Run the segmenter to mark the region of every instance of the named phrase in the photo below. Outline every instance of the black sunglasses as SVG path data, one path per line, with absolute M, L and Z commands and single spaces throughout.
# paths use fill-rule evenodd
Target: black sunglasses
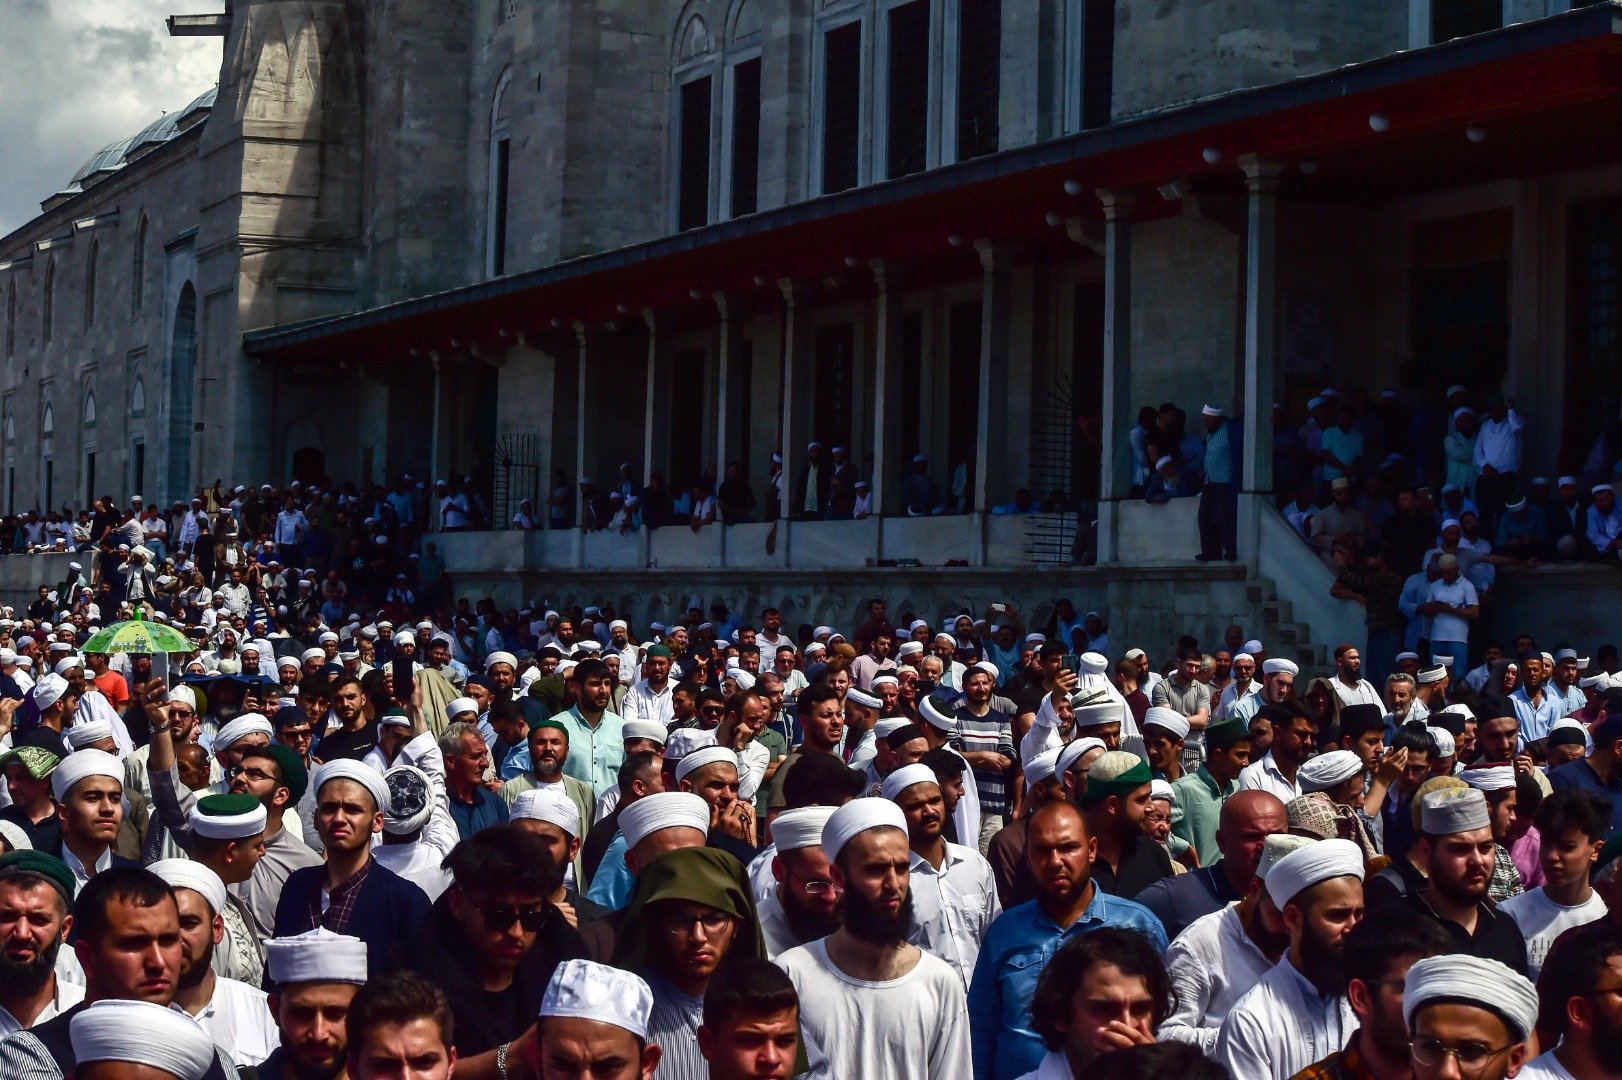
M 538 932 L 544 925 L 547 919 L 547 911 L 543 909 L 527 909 L 523 910 L 501 905 L 491 905 L 478 908 L 487 930 L 498 931 L 506 931 L 516 920 L 524 932 Z

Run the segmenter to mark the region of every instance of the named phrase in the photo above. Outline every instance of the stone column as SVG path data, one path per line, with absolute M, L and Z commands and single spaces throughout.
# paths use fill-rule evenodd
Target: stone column
M 992 241 L 978 241 L 976 245 L 982 265 L 982 309 L 976 463 L 973 484 L 973 502 L 976 524 L 973 533 L 972 565 L 985 566 L 985 522 L 994 496 L 1007 485 L 993 486 L 991 472 L 1005 464 L 995 450 L 1002 447 L 1001 433 L 1006 432 L 1007 396 L 1011 391 L 1009 384 L 1009 327 L 1011 315 L 1012 270 L 1015 260 L 1015 248 Z M 990 434 L 994 432 L 1000 433 L 995 445 Z
M 1259 511 L 1273 496 L 1271 408 L 1274 397 L 1276 354 L 1276 247 L 1278 178 L 1284 165 L 1252 155 L 1243 155 L 1238 161 L 1245 174 L 1248 194 L 1245 294 L 1245 335 L 1242 404 L 1244 419 L 1239 520 L 1239 555 L 1248 560 L 1256 559 L 1259 542 Z
M 782 526 L 778 540 L 780 548 L 787 543 L 787 521 L 795 515 L 796 485 L 800 469 L 807 459 L 805 445 L 809 422 L 811 386 L 811 337 L 809 319 L 810 285 L 782 278 L 778 284 L 785 301 L 782 353 L 782 420 L 780 430 L 780 451 L 782 458 L 783 495 L 779 513 Z
M 590 357 L 588 329 L 583 322 L 576 322 L 574 326 L 577 342 L 577 405 L 579 416 L 576 429 L 576 438 L 574 480 L 575 524 L 572 541 L 572 566 L 577 569 L 584 564 L 584 501 L 580 481 L 586 474 L 586 442 L 589 419 L 587 391 L 588 386 L 587 373 Z
M 1119 559 L 1117 529 L 1119 502 L 1130 497 L 1132 460 L 1127 436 L 1133 422 L 1130 396 L 1131 362 L 1131 216 L 1134 200 L 1132 192 L 1098 189 L 1097 196 L 1102 202 L 1105 222 L 1104 239 L 1104 326 L 1100 448 L 1100 485 L 1097 560 L 1101 565 Z
M 724 479 L 726 463 L 737 455 L 735 451 L 741 440 L 741 434 L 731 417 L 733 383 L 737 378 L 738 367 L 742 360 L 739 354 L 743 340 L 744 311 L 739 298 L 723 292 L 715 292 L 712 297 L 720 320 L 717 329 L 715 375 L 715 457 L 718 479 Z
M 641 312 L 647 330 L 646 382 L 644 409 L 644 449 L 641 482 L 645 486 L 664 455 L 662 451 L 668 443 L 670 415 L 667 396 L 661 393 L 660 370 L 658 364 L 658 349 L 659 343 L 657 314 L 650 307 Z
M 875 517 L 897 512 L 900 486 L 895 468 L 900 462 L 894 460 L 901 412 L 901 397 L 906 391 L 900 379 L 904 305 L 901 266 L 882 260 L 874 260 L 871 264 L 876 282 L 873 401 L 873 450 L 874 466 L 870 491 Z
M 428 490 L 432 491 L 434 485 L 442 478 L 441 467 L 441 434 L 442 428 L 441 413 L 442 391 L 442 369 L 443 363 L 439 350 L 430 350 L 429 355 L 433 376 L 433 387 L 431 412 L 430 477 Z M 435 512 L 430 508 L 430 519 Z

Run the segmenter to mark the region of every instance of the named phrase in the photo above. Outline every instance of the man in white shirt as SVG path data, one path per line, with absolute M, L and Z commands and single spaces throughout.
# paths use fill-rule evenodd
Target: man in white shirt
M 1542 1045 L 1551 1047 L 1521 1069 L 1517 1080 L 1583 1080 L 1618 1076 L 1618 1030 L 1616 985 L 1622 973 L 1622 935 L 1608 925 L 1573 935 L 1560 945 L 1560 957 L 1538 984 L 1541 1013 L 1552 1037 Z
M 627 691 L 621 707 L 621 717 L 626 720 L 653 720 L 668 726 L 672 718 L 671 698 L 674 687 L 669 678 L 672 662 L 671 650 L 663 645 L 655 645 L 648 649 L 642 667 L 646 674 Z
M 1233 657 L 1231 669 L 1232 677 L 1213 706 L 1212 723 L 1223 721 L 1236 703 L 1259 693 L 1262 685 L 1254 679 L 1256 664 L 1254 657 L 1247 652 L 1240 652 Z
M 762 627 L 757 634 L 756 641 L 760 648 L 759 670 L 763 672 L 771 670 L 775 661 L 778 649 L 787 646 L 792 650 L 794 646 L 791 638 L 781 632 L 782 620 L 780 611 L 775 608 L 767 608 L 761 614 Z
M 1555 791 L 1540 805 L 1534 819 L 1540 838 L 1540 863 L 1545 880 L 1543 885 L 1501 901 L 1497 908 L 1512 919 L 1525 937 L 1529 976 L 1536 981 L 1555 938 L 1568 929 L 1605 918 L 1608 906 L 1590 885 L 1590 874 L 1609 830 L 1610 806 L 1600 795 L 1583 788 L 1570 788 Z
M 1333 651 L 1337 670 L 1336 675 L 1330 682 L 1342 706 L 1361 704 L 1381 704 L 1379 692 L 1369 681 L 1361 677 L 1362 669 L 1361 653 L 1355 645 L 1341 644 Z
M 1469 623 L 1480 616 L 1479 598 L 1473 585 L 1461 574 L 1457 557 L 1452 554 L 1442 554 L 1437 561 L 1440 577 L 1431 582 L 1427 591 L 1427 601 L 1419 606 L 1418 613 L 1432 618 L 1430 645 L 1433 658 L 1450 657 L 1450 670 L 1466 671 Z
M 310 524 L 303 513 L 297 506 L 294 497 L 290 495 L 285 500 L 284 509 L 278 512 L 273 531 L 273 540 L 277 548 L 280 559 L 285 565 L 296 566 L 299 553 L 299 546 Z
M 44 1022 L 77 1005 L 84 998 L 84 987 L 60 979 L 55 969 L 66 934 L 74 878 L 61 861 L 41 852 L 25 850 L 12 852 L 0 858 L 0 972 L 0 1038 Z
M 1511 401 L 1506 402 L 1501 396 L 1495 394 L 1490 401 L 1486 417 L 1479 424 L 1472 457 L 1479 473 L 1476 494 L 1483 516 L 1495 525 L 1507 501 L 1513 497 L 1521 461 L 1522 439 L 1525 423 Z

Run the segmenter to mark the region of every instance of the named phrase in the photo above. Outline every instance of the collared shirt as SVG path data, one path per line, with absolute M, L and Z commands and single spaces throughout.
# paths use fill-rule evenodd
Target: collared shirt
M 1471 934 L 1460 924 L 1442 917 L 1428 904 L 1421 892 L 1411 892 L 1396 902 L 1407 906 L 1413 912 L 1433 920 L 1453 937 L 1459 952 L 1480 958 L 1496 960 L 1524 975 L 1528 970 L 1526 944 L 1521 932 L 1512 919 L 1492 905 L 1481 903 L 1477 905 L 1475 930 Z
M 1184 683 L 1180 673 L 1162 680 L 1155 685 L 1150 695 L 1151 703 L 1155 706 L 1170 708 L 1186 718 L 1202 711 L 1210 712 L 1210 691 L 1207 685 L 1196 680 Z
M 668 680 L 663 690 L 654 691 L 645 678 L 636 682 L 627 692 L 621 707 L 623 711 L 621 715 L 623 720 L 654 720 L 668 727 L 672 721 L 673 713 L 672 699 L 675 683 Z
M 321 926 L 335 933 L 344 934 L 348 931 L 359 895 L 373 865 L 369 857 L 359 870 L 330 890 L 323 885 L 312 897 L 308 929 Z
M 1294 967 L 1287 952 L 1233 1008 L 1221 1026 L 1212 1057 L 1234 1077 L 1249 1080 L 1286 1080 L 1343 1046 L 1358 1022 L 1345 996 L 1338 993 L 1326 997 Z
M 507 823 L 509 817 L 507 803 L 498 795 L 483 787 L 473 788 L 473 801 L 463 802 L 453 793 L 447 792 L 450 812 L 463 841 L 483 829 Z
M 1095 887 L 1087 908 L 1068 928 L 1062 928 L 1042 910 L 1039 900 L 1009 908 L 993 924 L 983 939 L 968 997 L 975 1077 L 979 1080 L 1010 1080 L 1036 1068 L 1045 1051 L 1041 1038 L 1031 1027 L 1030 1005 L 1039 977 L 1048 960 L 1072 937 L 1106 925 L 1143 932 L 1158 952 L 1164 952 L 1168 943 L 1158 918 L 1141 905 L 1109 894 Z
M 1195 773 L 1185 775 L 1172 783 L 1181 817 L 1173 825 L 1173 832 L 1194 847 L 1202 864 L 1208 863 L 1221 856 L 1215 839 L 1222 804 L 1239 788 L 1236 780 L 1220 786 L 1203 764 Z
M 1565 715 L 1563 698 L 1543 692 L 1538 702 L 1533 702 L 1525 686 L 1520 686 L 1509 697 L 1520 727 L 1519 733 L 1523 744 L 1546 737 L 1552 724 Z
M 264 1061 L 280 1044 L 280 1035 L 277 1024 L 269 1009 L 267 994 L 256 987 L 228 978 L 216 978 L 214 994 L 209 1003 L 194 1017 L 215 1044 L 224 1049 L 237 1066 L 252 1066 Z
M 1176 995 L 1176 1009 L 1164 1020 L 1159 1033 L 1162 1039 L 1191 1043 L 1208 1055 L 1215 1049 L 1219 1029 L 1232 1008 L 1273 967 L 1273 962 L 1256 946 L 1244 929 L 1237 902 L 1193 921 L 1171 944 L 1165 955 L 1166 967 Z
M 265 839 L 265 854 L 255 865 L 253 873 L 247 881 L 229 886 L 229 891 L 238 899 L 251 918 L 254 932 L 262 943 L 274 936 L 275 910 L 287 878 L 297 869 L 319 865 L 323 859 L 284 827 Z
M 1015 756 L 1011 719 L 1008 714 L 990 708 L 984 716 L 977 716 L 966 707 L 956 709 L 957 729 L 948 739 L 952 748 L 964 754 L 971 752 L 987 752 L 1000 754 L 1012 760 Z M 973 767 L 973 777 L 983 812 L 990 814 L 1005 814 L 1008 808 L 1007 773 Z
M 911 888 L 914 901 L 914 933 L 908 940 L 946 961 L 957 971 L 967 991 L 981 943 L 988 926 L 1002 913 L 993 872 L 987 859 L 971 848 L 946 841 L 946 853 L 939 870 L 915 851 L 911 855 Z
M 60 977 L 53 975 L 55 986 L 52 998 L 41 1009 L 38 1015 L 34 1017 L 30 1027 L 51 1019 L 68 1010 L 82 1001 L 85 995 L 85 987 L 68 982 Z M 3 1006 L 0 1006 L 0 1038 L 24 1029 L 23 1025 Z
M 1239 790 L 1260 790 L 1270 792 L 1286 803 L 1302 794 L 1299 783 L 1286 778 L 1277 765 L 1271 749 L 1262 759 L 1247 766 L 1239 774 L 1237 782 Z
M 1502 422 L 1486 415 L 1480 422 L 1474 450 L 1473 459 L 1477 467 L 1489 465 L 1502 474 L 1518 472 L 1521 458 L 1521 441 L 1525 423 L 1518 411 L 1512 408 L 1507 410 L 1506 418 Z
M 1208 437 L 1205 447 L 1204 468 L 1207 483 L 1233 484 L 1235 480 L 1233 463 L 1232 422 L 1225 420 L 1217 430 Z
M 87 869 L 79 858 L 64 840 L 61 846 L 61 858 L 73 873 L 76 885 L 75 896 L 86 886 L 93 875 L 111 868 L 113 853 L 110 845 L 96 860 L 93 872 Z
M 1585 757 L 1559 766 L 1548 773 L 1547 778 L 1553 791 L 1574 788 L 1590 791 L 1606 800 L 1612 806 L 1611 831 L 1622 829 L 1622 769 L 1618 769 L 1608 782 L 1602 779 Z
M 594 795 L 598 797 L 618 785 L 618 770 L 624 759 L 623 732 L 623 717 L 605 710 L 595 726 L 589 724 L 575 706 L 551 718 L 569 730 L 569 752 L 564 764 L 564 772 L 591 785 Z
M 1357 1047 L 1359 1033 L 1355 1031 L 1343 1049 L 1297 1073 L 1292 1080 L 1377 1080 L 1364 1061 Z M 1526 1076 L 1524 1071 L 1519 1075 Z

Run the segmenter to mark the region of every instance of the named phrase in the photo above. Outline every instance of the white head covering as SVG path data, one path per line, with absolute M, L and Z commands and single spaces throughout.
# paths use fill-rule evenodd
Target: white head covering
M 875 695 L 866 692 L 857 687 L 851 687 L 846 694 L 847 700 L 853 702 L 861 707 L 875 710 L 883 707 L 883 700 Z
M 1150 784 L 1150 799 L 1176 803 L 1176 798 L 1175 790 L 1169 782 L 1161 778 L 1153 778 Z
M 267 969 L 271 979 L 279 986 L 303 983 L 330 982 L 363 985 L 368 981 L 367 951 L 365 943 L 358 938 L 337 934 L 320 926 L 300 935 L 270 939 L 264 946 Z
M 756 681 L 755 675 L 741 668 L 729 668 L 725 673 L 727 677 L 731 677 L 740 691 L 752 690 Z
M 211 912 L 217 915 L 222 912 L 227 902 L 227 892 L 224 883 L 215 871 L 203 864 L 188 858 L 172 858 L 153 863 L 146 868 L 161 878 L 172 888 L 186 888 L 198 893 L 209 905 Z
M 939 784 L 939 779 L 931 768 L 923 764 L 915 763 L 894 770 L 884 779 L 881 789 L 883 799 L 894 800 L 907 788 L 920 783 Z
M 1483 792 L 1512 789 L 1517 786 L 1513 765 L 1506 764 L 1497 766 L 1484 766 L 1462 770 L 1457 774 L 1457 778 L 1473 788 Z
M 668 735 L 666 725 L 655 720 L 628 720 L 623 723 L 622 738 L 627 741 L 635 738 L 652 740 L 661 746 L 665 745 Z
M 1363 771 L 1362 759 L 1355 753 L 1348 750 L 1337 750 L 1315 756 L 1300 766 L 1298 773 L 1298 781 L 1303 793 L 1326 791 Z
M 44 675 L 35 683 L 32 691 L 35 705 L 42 711 L 50 708 L 67 692 L 69 685 L 67 680 L 60 675 L 53 672 Z
M 647 983 L 636 974 L 583 959 L 565 960 L 556 968 L 546 989 L 538 1012 L 539 1018 L 554 1017 L 577 1018 L 619 1027 L 645 1040 L 653 1003 L 652 993 Z
M 100 740 L 114 738 L 112 723 L 106 720 L 95 720 L 71 725 L 64 733 L 65 740 L 73 750 L 83 749 Z
M 1295 676 L 1299 674 L 1299 669 L 1297 664 L 1287 659 L 1274 657 L 1263 661 L 1262 668 L 1264 675 L 1270 675 L 1278 673 L 1285 673 Z
M 1057 746 L 1035 755 L 1024 763 L 1022 772 L 1028 789 L 1039 783 L 1052 778 L 1056 775 L 1056 765 L 1065 747 Z
M 904 727 L 911 726 L 914 721 L 905 717 L 889 717 L 878 720 L 875 724 L 873 730 L 875 738 L 882 740 Z
M 1427 727 L 1427 731 L 1437 748 L 1437 757 L 1451 757 L 1457 752 L 1454 738 L 1451 732 L 1444 728 L 1436 727 Z
M 251 733 L 262 733 L 273 740 L 276 731 L 268 719 L 256 713 L 246 713 L 229 722 L 219 729 L 213 742 L 212 751 L 217 754 L 227 749 Z
M 10 821 L 0 820 L 0 835 L 9 845 L 12 851 L 32 850 L 33 846 L 30 838 L 21 827 Z
M 675 776 L 678 783 L 697 770 L 716 763 L 727 763 L 738 769 L 738 761 L 736 753 L 730 748 L 717 745 L 711 745 L 695 750 L 681 758 L 675 769 Z
M 1149 708 L 1146 712 L 1141 727 L 1146 728 L 1152 725 L 1167 730 L 1181 740 L 1186 739 L 1191 727 L 1187 718 L 1173 709 L 1158 706 Z
M 434 783 L 425 771 L 409 764 L 399 763 L 388 769 L 383 778 L 389 792 L 389 807 L 385 814 L 384 833 L 396 836 L 408 836 L 423 828 L 431 816 L 435 804 Z
M 198 699 L 195 691 L 189 686 L 182 684 L 175 687 L 170 690 L 166 700 L 171 704 L 182 704 L 196 712 L 198 705 Z
M 326 654 L 321 648 L 311 648 L 305 650 L 301 655 L 301 661 L 304 663 L 317 659 L 325 659 Z
M 340 758 L 326 763 L 317 768 L 310 787 L 318 796 L 321 789 L 328 782 L 339 779 L 348 779 L 360 784 L 368 790 L 380 811 L 387 814 L 390 808 L 389 791 L 382 774 L 375 768 L 360 761 Z
M 469 697 L 457 697 L 446 704 L 446 712 L 447 720 L 454 722 L 456 717 L 465 713 L 472 713 L 476 715 L 480 712 L 478 702 Z
M 54 673 L 58 675 L 64 675 L 69 671 L 84 666 L 83 656 L 69 654 L 57 662 L 54 667 Z
M 1094 695 L 1091 699 L 1082 697 L 1086 703 L 1076 704 L 1075 698 L 1071 699 L 1075 728 L 1079 730 L 1114 723 L 1122 723 L 1125 710 L 1121 701 L 1096 691 L 1083 691 L 1081 696 L 1090 693 Z
M 716 745 L 715 729 L 687 728 L 679 728 L 668 733 L 664 743 L 664 757 L 668 760 L 680 760 L 702 747 Z
M 124 772 L 122 764 L 116 756 L 100 749 L 88 748 L 73 752 L 61 761 L 51 775 L 52 792 L 55 799 L 60 803 L 70 791 L 74 785 L 86 778 L 100 776 L 123 782 Z
M 1108 748 L 1102 740 L 1094 737 L 1086 737 L 1074 740 L 1063 747 L 1055 764 L 1055 775 L 1061 776 L 1068 772 L 1084 754 L 1094 749 L 1104 750 Z
M 847 843 L 859 833 L 880 827 L 893 827 L 905 834 L 907 830 L 906 819 L 899 807 L 888 798 L 861 797 L 851 801 L 838 808 L 830 817 L 823 829 L 822 844 L 825 856 L 833 862 Z M 935 780 L 932 771 L 929 779 Z
M 1447 788 L 1427 793 L 1421 800 L 1421 831 L 1432 836 L 1439 836 L 1477 831 L 1491 826 L 1490 812 L 1485 797 L 1479 789 L 1471 788 Z
M 187 813 L 187 824 L 196 835 L 211 839 L 241 839 L 256 836 L 265 831 L 268 817 L 266 809 L 263 805 L 255 805 L 252 810 L 239 814 L 222 815 L 204 813 L 203 800 L 198 800 Z
M 620 810 L 618 821 L 620 832 L 625 837 L 627 850 L 633 849 L 648 835 L 667 828 L 680 827 L 690 828 L 707 835 L 710 825 L 710 807 L 701 796 L 691 792 L 664 792 L 644 796 Z
M 1079 655 L 1079 662 L 1084 672 L 1090 675 L 1104 675 L 1109 665 L 1108 659 L 1104 654 L 1094 651 L 1088 651 Z
M 1305 890 L 1332 878 L 1347 876 L 1363 879 L 1365 870 L 1362 850 L 1354 841 L 1330 839 L 1313 842 L 1278 859 L 1267 875 L 1265 884 L 1270 900 L 1280 909 Z
M 826 806 L 808 806 L 781 812 L 771 825 L 771 835 L 778 853 L 819 846 L 822 842 L 822 832 L 828 820 L 834 812 L 834 808 Z
M 213 1041 L 198 1022 L 185 1013 L 151 1002 L 104 998 L 72 1017 L 69 1030 L 75 1060 L 80 1064 L 113 1061 L 144 1065 L 169 1073 L 178 1080 L 201 1080 L 214 1064 L 216 1053 Z
M 939 709 L 930 695 L 920 697 L 919 706 L 919 713 L 930 726 L 942 731 L 950 732 L 956 730 L 957 724 L 955 717 Z
M 509 651 L 499 650 L 488 654 L 485 663 L 485 671 L 488 672 L 495 664 L 504 663 L 516 670 L 518 665 L 516 657 Z
M 1258 864 L 1256 875 L 1257 879 L 1264 882 L 1273 866 L 1290 853 L 1317 841 L 1310 837 L 1287 833 L 1271 834 L 1265 838 L 1263 852 Z
M 1539 1010 L 1539 1000 L 1533 984 L 1522 975 L 1498 961 L 1459 954 L 1445 954 L 1417 960 L 1408 971 L 1404 983 L 1403 1016 L 1411 1032 L 1415 1014 L 1428 1003 L 1440 1000 L 1459 1000 L 1482 1007 L 1501 1016 L 1516 1042 L 1527 1041 L 1535 1027 Z
M 511 820 L 537 820 L 555 825 L 572 838 L 581 838 L 581 816 L 578 808 L 567 795 L 555 786 L 533 788 L 519 794 L 510 808 L 509 816 Z

